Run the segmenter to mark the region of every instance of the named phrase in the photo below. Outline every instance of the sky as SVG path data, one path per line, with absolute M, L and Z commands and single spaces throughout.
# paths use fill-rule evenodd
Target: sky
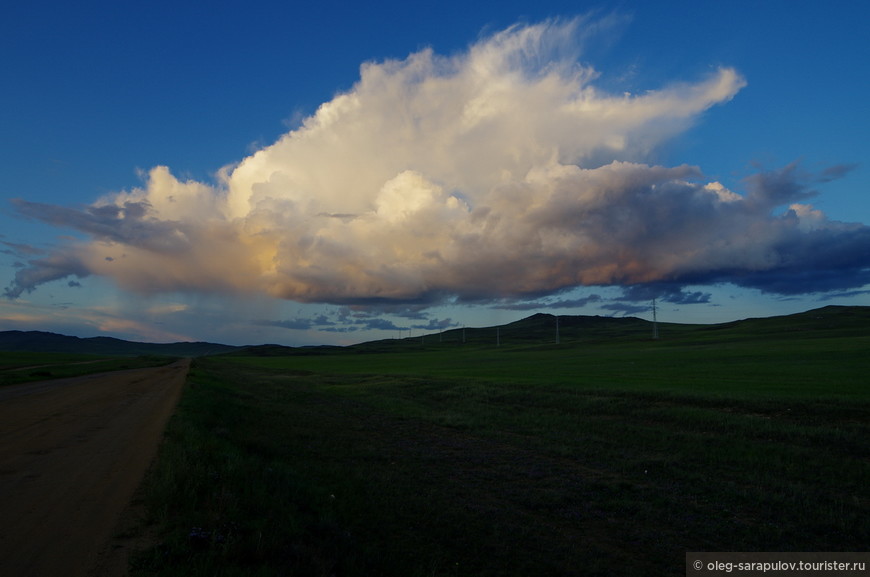
M 870 132 L 867 21 L 870 9 L 864 2 L 606 2 L 560 1 L 317 3 L 257 2 L 36 2 L 8 6 L 0 23 L 0 289 L 0 330 L 44 330 L 84 337 L 103 335 L 145 342 L 208 341 L 230 344 L 346 344 L 506 323 L 537 313 L 651 317 L 654 298 L 660 322 L 711 323 L 798 312 L 832 304 L 870 306 Z

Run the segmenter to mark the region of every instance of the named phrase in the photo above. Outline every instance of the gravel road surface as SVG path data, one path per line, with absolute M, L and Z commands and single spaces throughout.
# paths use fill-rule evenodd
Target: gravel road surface
M 186 359 L 164 367 L 129 370 L 11 386 L 0 389 L 0 575 L 7 577 L 66 577 L 125 574 L 124 559 L 111 552 L 110 540 L 156 452 L 165 427 L 179 399 L 191 360 Z

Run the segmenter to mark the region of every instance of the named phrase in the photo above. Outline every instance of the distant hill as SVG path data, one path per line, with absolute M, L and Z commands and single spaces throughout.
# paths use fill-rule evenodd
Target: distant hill
M 553 314 L 539 313 L 501 326 L 457 328 L 408 338 L 370 341 L 344 347 L 324 345 L 320 346 L 292 347 L 272 344 L 249 346 L 234 346 L 203 342 L 184 342 L 161 344 L 133 342 L 107 337 L 80 338 L 39 331 L 0 331 L 0 351 L 58 352 L 124 356 L 157 355 L 192 357 L 231 353 L 247 356 L 317 355 L 343 353 L 374 353 L 419 350 L 419 346 L 449 346 L 459 344 L 486 346 L 497 344 L 508 346 L 537 346 L 555 342 L 558 333 L 561 343 L 586 343 L 616 339 L 652 339 L 652 322 L 638 318 L 574 315 L 558 315 L 558 322 Z M 870 307 L 832 305 L 796 314 L 761 318 L 753 318 L 718 324 L 704 324 L 658 323 L 660 338 L 725 339 L 740 339 L 782 334 L 797 336 L 816 336 L 835 333 L 839 336 L 867 336 L 870 332 Z
M 125 356 L 158 355 L 192 357 L 220 354 L 234 351 L 240 347 L 204 342 L 150 343 L 134 342 L 108 337 L 100 337 L 82 338 L 41 331 L 1 331 L 0 336 L 0 351 L 17 351 L 67 353 Z
M 271 357 L 292 355 L 316 355 L 340 352 L 346 349 L 347 347 L 328 345 L 293 347 L 271 344 L 260 345 L 239 347 L 229 353 L 234 355 L 258 357 Z
M 517 321 L 499 326 L 457 328 L 410 337 L 372 341 L 344 347 L 344 353 L 383 353 L 418 350 L 422 347 L 474 346 L 535 347 L 556 345 L 557 337 L 562 345 L 592 344 L 596 342 L 651 340 L 654 334 L 652 322 L 635 317 L 622 317 L 571 315 L 557 315 L 548 314 L 538 313 Z M 813 338 L 824 336 L 870 336 L 870 307 L 832 305 L 796 314 L 759 318 L 753 318 L 718 324 L 695 324 L 658 322 L 658 333 L 661 340 L 688 339 L 697 342 L 722 342 L 730 340 L 762 339 L 778 335 L 786 337 Z M 317 354 L 312 352 L 303 353 L 298 349 L 288 349 L 280 354 Z
M 794 334 L 836 332 L 841 336 L 868 336 L 870 332 L 870 306 L 848 306 L 830 305 L 824 307 L 790 315 L 757 318 L 753 318 L 707 326 L 707 330 L 716 331 L 735 329 L 758 335 L 778 333 Z

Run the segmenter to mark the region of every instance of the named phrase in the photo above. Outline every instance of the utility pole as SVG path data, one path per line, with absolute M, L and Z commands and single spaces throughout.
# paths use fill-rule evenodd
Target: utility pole
M 657 322 L 656 300 L 654 297 L 653 301 L 653 305 L 652 309 L 653 313 L 653 339 L 656 340 L 660 337 L 659 336 Z

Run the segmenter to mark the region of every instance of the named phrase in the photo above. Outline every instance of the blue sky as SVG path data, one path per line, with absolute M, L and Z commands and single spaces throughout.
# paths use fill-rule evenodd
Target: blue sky
M 207 340 L 229 343 L 340 344 L 468 326 L 508 322 L 536 312 L 650 316 L 650 300 L 658 298 L 660 320 L 710 322 L 794 312 L 829 304 L 870 304 L 869 134 L 867 9 L 863 2 L 544 2 L 451 3 L 213 3 L 21 3 L 5 9 L 0 31 L 3 89 L 0 93 L 0 285 L 0 329 L 48 330 L 81 336 L 103 334 L 143 341 Z

